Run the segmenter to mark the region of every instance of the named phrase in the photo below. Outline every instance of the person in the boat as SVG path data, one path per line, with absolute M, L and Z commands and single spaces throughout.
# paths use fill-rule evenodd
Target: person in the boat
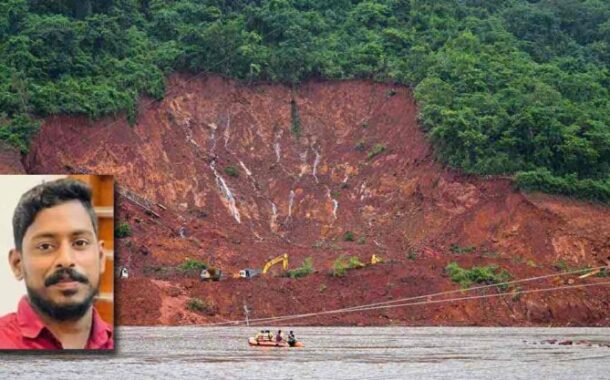
M 265 332 L 264 330 L 259 330 L 261 331 L 256 333 L 255 338 L 257 342 L 263 339 Z
M 272 341 L 273 341 L 273 334 L 269 331 L 271 330 L 266 330 L 267 338 L 267 340 Z
M 283 339 L 282 335 L 282 331 L 280 330 L 278 330 L 276 337 L 276 343 L 281 343 Z
M 294 346 L 295 343 L 296 345 L 296 338 L 293 332 L 294 331 L 290 331 L 287 340 L 290 346 Z

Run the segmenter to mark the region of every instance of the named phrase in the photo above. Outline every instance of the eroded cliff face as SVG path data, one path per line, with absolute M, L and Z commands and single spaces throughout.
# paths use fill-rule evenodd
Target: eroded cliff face
M 136 126 L 129 126 L 122 118 L 90 121 L 83 118 L 62 116 L 46 119 L 23 165 L 31 173 L 91 172 L 116 175 L 124 197 L 120 197 L 119 219 L 131 223 L 133 236 L 119 241 L 116 264 L 128 266 L 131 278 L 118 281 L 117 291 L 120 324 L 171 324 L 202 323 L 243 318 L 243 304 L 249 304 L 253 318 L 324 310 L 457 289 L 442 269 L 453 260 L 463 266 L 497 264 L 518 278 L 558 272 L 553 266 L 583 267 L 605 265 L 610 261 L 610 211 L 607 207 L 538 194 L 526 195 L 515 190 L 509 179 L 471 177 L 447 169 L 435 161 L 434 153 L 417 123 L 417 109 L 408 88 L 361 81 L 333 82 L 309 82 L 295 89 L 279 85 L 244 86 L 218 77 L 200 78 L 171 76 L 169 95 L 161 102 L 142 101 Z M 512 325 L 544 324 L 610 325 L 610 293 L 607 286 L 557 292 L 323 316 L 299 321 L 304 324 L 447 324 Z M 260 269 L 268 259 L 287 252 L 293 269 L 310 255 L 318 272 L 300 280 L 269 276 L 245 280 L 229 278 L 204 284 L 193 274 L 182 274 L 170 269 L 192 257 L 211 263 L 230 275 L 246 267 Z M 333 261 L 342 254 L 357 256 L 366 263 L 374 253 L 384 258 L 386 263 L 349 272 L 343 279 L 327 275 Z M 522 285 L 523 289 L 556 285 L 566 281 L 582 283 L 606 280 L 593 277 L 581 280 L 575 276 Z M 191 297 L 198 297 L 213 305 L 208 313 L 193 313 L 184 306 Z M 476 247 L 471 253 L 455 253 L 451 246 Z M 343 239 L 347 231 L 353 232 L 354 242 Z
M 18 151 L 4 143 L 0 143 L 0 173 L 5 174 L 25 174 L 25 170 L 22 164 L 20 159 L 20 155 Z

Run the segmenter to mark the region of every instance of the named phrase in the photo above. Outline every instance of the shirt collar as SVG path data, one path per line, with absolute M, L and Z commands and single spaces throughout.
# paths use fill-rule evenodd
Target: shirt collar
M 17 320 L 23 336 L 29 338 L 37 338 L 40 334 L 46 327 L 43 322 L 35 311 L 32 307 L 28 300 L 26 296 L 23 296 L 20 301 L 18 305 Z
M 32 307 L 26 296 L 23 296 L 18 305 L 17 319 L 21 332 L 24 337 L 32 339 L 36 338 L 41 334 L 43 330 L 47 329 L 40 317 Z M 109 324 L 103 321 L 96 309 L 94 307 L 92 313 L 92 327 L 90 336 L 86 347 L 92 346 L 96 347 L 104 345 L 107 342 L 112 339 L 113 332 Z

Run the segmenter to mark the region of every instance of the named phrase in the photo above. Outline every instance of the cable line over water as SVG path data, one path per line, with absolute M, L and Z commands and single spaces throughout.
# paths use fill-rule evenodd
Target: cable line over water
M 609 267 L 605 266 L 581 269 L 555 274 L 551 274 L 521 279 L 499 283 L 441 292 L 434 293 L 418 296 L 402 298 L 380 302 L 359 305 L 332 310 L 300 314 L 285 315 L 275 317 L 255 318 L 249 320 L 250 325 L 257 325 L 264 324 L 263 322 L 271 323 L 289 320 L 316 317 L 322 315 L 327 315 L 353 312 L 395 308 L 409 306 L 418 306 L 422 305 L 471 300 L 476 299 L 491 298 L 509 295 L 515 295 L 514 291 L 492 294 L 463 297 L 435 300 L 428 300 L 417 302 L 408 302 L 412 301 L 451 294 L 468 292 L 487 288 L 535 281 L 548 278 L 558 277 L 586 272 L 590 272 Z M 597 286 L 610 285 L 610 281 L 585 284 L 565 285 L 546 288 L 523 290 L 518 291 L 518 294 L 525 294 L 546 292 L 569 289 L 573 289 Z M 245 320 L 234 320 L 222 322 L 201 325 L 204 326 L 224 326 L 245 324 Z

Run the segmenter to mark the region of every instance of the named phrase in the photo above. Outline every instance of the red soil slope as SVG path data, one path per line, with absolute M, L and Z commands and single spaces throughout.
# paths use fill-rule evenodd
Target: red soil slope
M 279 85 L 244 86 L 218 77 L 199 79 L 176 75 L 170 79 L 170 94 L 161 102 L 142 101 L 136 126 L 128 126 L 123 118 L 91 121 L 78 117 L 54 117 L 46 120 L 23 164 L 31 173 L 90 172 L 116 175 L 122 189 L 138 195 L 149 211 L 120 196 L 119 218 L 131 224 L 134 236 L 119 241 L 116 264 L 128 266 L 131 278 L 117 281 L 118 317 L 121 324 L 184 324 L 243 319 L 243 304 L 249 305 L 252 318 L 311 312 L 459 289 L 443 271 L 453 260 L 464 266 L 496 264 L 518 278 L 561 272 L 555 267 L 574 268 L 605 265 L 610 261 L 610 208 L 538 194 L 526 195 L 515 190 L 509 179 L 470 177 L 448 169 L 436 162 L 431 147 L 416 122 L 417 108 L 408 88 L 362 81 L 336 82 L 309 82 L 295 89 Z M 423 325 L 610 325 L 610 291 L 608 286 L 521 295 L 513 288 L 513 296 L 321 316 L 291 322 L 296 324 Z M 249 280 L 229 278 L 242 267 L 261 268 L 269 258 L 288 252 L 292 269 L 311 256 L 317 273 L 298 280 L 270 275 Z M 200 283 L 196 273 L 181 273 L 174 268 L 188 258 L 196 258 L 221 268 L 229 277 L 218 282 Z M 328 274 L 334 260 L 342 254 L 357 256 L 366 263 L 374 253 L 383 257 L 386 263 L 348 272 L 345 277 L 335 278 Z M 608 281 L 597 277 L 558 276 L 547 281 L 520 285 L 520 289 Z M 203 299 L 207 309 L 196 313 L 185 306 L 192 297 Z M 452 253 L 451 245 L 476 247 L 469 253 Z M 344 241 L 345 232 L 352 231 L 355 241 Z M 495 288 L 477 293 L 496 293 Z
M 4 143 L 0 143 L 0 173 L 7 174 L 25 174 L 25 170 L 20 160 L 20 153 Z

